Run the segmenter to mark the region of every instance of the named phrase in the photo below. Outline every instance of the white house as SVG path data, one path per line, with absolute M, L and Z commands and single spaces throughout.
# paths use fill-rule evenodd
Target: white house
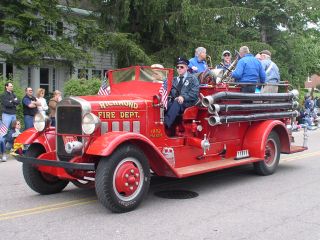
M 24 66 L 20 69 L 0 58 L 0 75 L 9 77 L 11 75 L 20 80 L 22 87 L 30 86 L 34 89 L 42 88 L 46 89 L 46 92 L 52 92 L 57 89 L 63 91 L 64 83 L 71 78 L 78 78 L 83 77 L 89 79 L 93 77 L 98 77 L 102 78 L 106 70 L 113 69 L 116 67 L 116 61 L 115 56 L 112 52 L 102 53 L 92 49 L 91 53 L 93 59 L 89 67 L 81 63 L 74 63 L 72 68 L 64 59 L 43 59 L 40 66 Z M 63 22 L 58 22 L 56 30 L 49 24 L 46 28 L 45 34 L 53 35 L 51 36 L 54 37 L 59 34 L 68 34 L 67 30 L 69 26 L 65 27 Z M 88 16 L 91 12 L 87 10 L 76 8 L 71 8 L 72 13 L 81 16 Z M 0 49 L 13 52 L 12 46 L 0 43 Z M 58 5 L 62 8 L 66 8 L 62 5 Z

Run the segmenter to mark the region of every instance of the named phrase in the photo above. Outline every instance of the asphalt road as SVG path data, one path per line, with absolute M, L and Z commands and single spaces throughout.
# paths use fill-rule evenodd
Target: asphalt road
M 123 214 L 114 214 L 108 211 L 97 202 L 94 190 L 81 190 L 70 184 L 62 193 L 44 196 L 35 193 L 25 184 L 22 174 L 20 163 L 12 159 L 5 163 L 0 163 L 0 239 L 91 239 L 184 239 L 224 239 L 279 240 L 283 239 L 320 240 L 320 136 L 320 129 L 309 133 L 309 150 L 304 152 L 291 155 L 282 155 L 278 170 L 274 175 L 263 177 L 255 175 L 251 165 L 239 167 L 181 180 L 176 180 L 161 178 L 153 178 L 148 196 L 136 211 Z M 194 191 L 200 195 L 196 198 L 181 200 L 165 199 L 154 196 L 154 192 L 170 189 L 184 189 Z M 295 134 L 297 144 L 302 144 L 302 131 Z

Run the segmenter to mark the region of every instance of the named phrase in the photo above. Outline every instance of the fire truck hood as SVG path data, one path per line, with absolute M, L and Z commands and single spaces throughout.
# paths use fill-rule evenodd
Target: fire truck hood
M 136 96 L 120 95 L 110 95 L 108 96 L 87 96 L 75 97 L 84 100 L 90 104 L 91 106 L 91 111 L 106 110 L 110 109 L 117 110 L 125 110 L 123 109 L 132 110 L 145 110 L 148 104 L 152 105 L 152 101 L 151 97 L 148 99 Z

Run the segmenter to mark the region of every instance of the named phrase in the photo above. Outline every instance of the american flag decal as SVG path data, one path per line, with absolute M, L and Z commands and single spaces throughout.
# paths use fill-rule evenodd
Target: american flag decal
M 107 86 L 107 80 L 106 76 L 105 76 L 102 81 L 101 86 L 99 89 L 98 94 L 99 95 L 110 95 L 110 87 Z
M 163 80 L 165 81 L 162 84 L 162 85 L 159 90 L 159 93 L 161 97 L 161 104 L 165 107 L 163 108 L 167 109 L 168 100 L 168 96 L 167 87 L 168 87 L 167 80 Z
M 2 137 L 6 135 L 8 130 L 8 128 L 4 125 L 6 124 L 2 124 L 4 123 L 0 121 L 0 136 L 2 136 Z

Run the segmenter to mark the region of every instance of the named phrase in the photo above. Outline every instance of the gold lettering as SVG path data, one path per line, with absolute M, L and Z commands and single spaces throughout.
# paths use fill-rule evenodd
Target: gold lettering
M 139 118 L 139 112 L 120 112 L 120 118 L 128 119 L 135 118 Z
M 115 112 L 98 112 L 98 117 L 101 119 L 114 119 L 115 117 Z
M 104 109 L 111 106 L 122 106 L 127 107 L 133 109 L 138 109 L 138 104 L 134 102 L 130 101 L 102 101 L 98 103 L 100 105 L 100 109 Z

